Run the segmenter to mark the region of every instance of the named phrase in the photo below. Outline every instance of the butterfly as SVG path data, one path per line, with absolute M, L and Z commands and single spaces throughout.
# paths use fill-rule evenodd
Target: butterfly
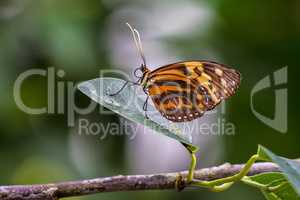
M 165 118 L 173 122 L 181 122 L 190 121 L 200 117 L 207 111 L 214 109 L 223 100 L 233 95 L 234 95 L 240 84 L 241 76 L 238 71 L 223 64 L 207 60 L 193 60 L 177 62 L 160 67 L 152 71 L 147 67 L 145 57 L 142 49 L 142 45 L 139 32 L 127 23 L 132 33 L 134 41 L 142 59 L 142 63 L 140 67 L 135 70 L 134 75 L 139 79 L 135 82 L 128 81 L 115 93 L 109 95 L 113 96 L 119 93 L 130 83 L 142 86 L 143 90 L 147 96 L 143 109 L 147 115 L 147 108 L 149 97 L 151 98 L 155 107 L 161 114 Z M 143 76 L 137 75 L 139 70 Z

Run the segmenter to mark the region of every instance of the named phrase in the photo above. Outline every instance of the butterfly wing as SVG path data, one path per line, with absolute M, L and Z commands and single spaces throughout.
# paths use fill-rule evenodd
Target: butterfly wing
M 157 109 L 163 116 L 171 121 L 177 122 L 190 121 L 199 117 L 202 116 L 205 111 L 213 109 L 217 105 L 223 100 L 233 95 L 239 86 L 240 80 L 240 74 L 238 71 L 229 68 L 222 64 L 210 61 L 190 61 L 180 62 L 161 67 L 151 72 L 150 73 L 147 79 L 146 89 L 154 104 Z

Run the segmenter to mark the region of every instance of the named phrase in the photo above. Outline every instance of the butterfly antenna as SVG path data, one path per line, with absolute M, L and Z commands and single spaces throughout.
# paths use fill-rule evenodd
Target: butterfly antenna
M 138 40 L 140 54 L 144 64 L 146 67 L 146 60 L 142 46 L 142 44 L 139 32 L 135 29 L 134 30 L 135 34 L 136 33 Z
M 142 59 L 144 65 L 146 66 L 146 61 L 145 56 L 143 52 L 142 44 L 139 32 L 136 29 L 132 28 L 132 26 L 128 23 L 125 24 L 128 26 L 132 33 L 133 37 L 136 47 L 137 48 L 140 55 Z

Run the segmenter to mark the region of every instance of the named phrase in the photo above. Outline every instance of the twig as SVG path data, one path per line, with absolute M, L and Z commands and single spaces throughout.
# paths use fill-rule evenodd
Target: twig
M 97 193 L 107 192 L 128 191 L 161 189 L 175 189 L 175 182 L 179 175 L 183 178 L 187 176 L 187 171 L 168 173 L 145 175 L 135 175 L 125 176 L 121 175 L 117 176 L 103 178 L 99 178 L 75 181 L 63 182 L 50 184 L 30 185 L 22 185 L 0 186 L 0 200 L 56 200 L 63 197 L 68 197 L 92 194 Z M 238 164 L 232 165 L 227 163 L 220 166 L 202 169 L 195 171 L 195 178 L 201 180 L 212 180 L 227 177 L 235 174 L 239 172 L 243 166 L 242 164 Z M 253 175 L 266 172 L 275 172 L 279 171 L 279 167 L 275 164 L 267 162 L 257 163 L 253 165 L 248 175 Z M 182 186 L 184 189 L 185 185 L 183 180 Z

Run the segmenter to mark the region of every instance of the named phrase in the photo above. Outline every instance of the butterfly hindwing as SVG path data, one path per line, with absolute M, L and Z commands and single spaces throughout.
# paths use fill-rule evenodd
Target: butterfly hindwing
M 151 97 L 155 106 L 161 113 L 165 117 L 170 120 L 175 122 L 190 121 L 199 117 L 202 116 L 205 111 L 210 110 L 220 103 L 222 99 L 228 98 L 234 94 L 239 85 L 240 79 L 240 74 L 236 71 L 225 66 L 224 65 L 209 61 L 186 61 L 172 64 L 158 68 L 150 73 L 147 79 L 146 88 L 150 97 Z

